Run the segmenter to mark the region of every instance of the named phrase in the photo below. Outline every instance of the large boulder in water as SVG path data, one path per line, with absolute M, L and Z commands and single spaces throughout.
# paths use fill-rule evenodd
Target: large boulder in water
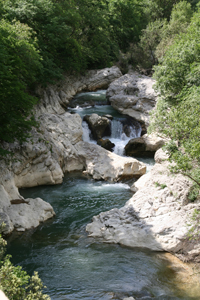
M 149 135 L 149 136 L 146 134 L 141 137 L 133 139 L 130 140 L 125 147 L 125 153 L 127 156 L 140 157 L 154 157 L 156 151 L 160 148 L 165 144 L 165 140 L 161 138 L 154 135 Z
M 146 167 L 144 163 L 140 162 L 134 158 L 122 157 L 110 152 L 95 144 L 91 144 L 86 142 L 80 142 L 75 146 L 78 152 L 80 157 L 82 158 L 82 162 L 85 168 L 85 173 L 91 175 L 94 179 L 98 180 L 119 181 L 120 179 L 133 177 L 137 178 L 141 176 L 146 173 Z
M 110 127 L 110 120 L 106 117 L 102 117 L 97 114 L 93 113 L 94 114 L 84 116 L 84 121 L 86 121 L 87 122 L 93 136 L 96 140 L 100 139 L 104 136 L 108 136 L 111 134 Z
M 136 72 L 132 72 L 121 77 L 112 82 L 107 90 L 106 95 L 110 102 L 113 107 L 121 113 L 132 117 L 138 121 L 142 124 L 144 124 L 143 133 L 149 124 L 149 112 L 155 107 L 156 101 L 156 94 L 153 88 L 153 84 L 156 82 L 152 78 L 142 75 Z
M 103 148 L 107 150 L 112 152 L 114 147 L 115 147 L 115 144 L 113 143 L 108 139 L 99 139 L 97 142 L 97 144 L 101 146 Z

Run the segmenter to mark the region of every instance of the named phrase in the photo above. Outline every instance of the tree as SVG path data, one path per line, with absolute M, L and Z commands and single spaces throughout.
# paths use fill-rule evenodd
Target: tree
M 200 37 L 199 33 L 200 29 L 200 11 L 195 13 L 188 28 L 186 33 L 183 33 L 176 38 L 172 46 L 168 48 L 161 64 L 155 67 L 155 72 L 154 77 L 157 81 L 156 88 L 160 94 L 156 110 L 153 114 L 150 131 L 157 130 L 162 135 L 172 140 L 167 144 L 166 149 L 170 155 L 170 161 L 174 162 L 171 169 L 175 173 L 179 172 L 192 179 L 199 191 L 200 183 L 200 128 L 199 124 L 200 106 L 199 96 L 200 92 L 200 82 L 199 78 L 200 72 Z
M 27 90 L 35 80 L 37 72 L 41 65 L 40 61 L 40 57 L 36 47 L 37 47 L 36 40 L 32 38 L 32 31 L 28 26 L 19 22 L 14 22 L 11 24 L 5 20 L 1 20 L 0 27 L 0 103 L 1 107 L 0 118 L 0 141 L 13 142 L 16 138 L 21 142 L 25 140 L 31 127 L 36 124 L 33 116 L 31 112 L 33 107 L 38 100 L 26 92 Z M 6 153 L 1 147 L 0 154 Z
M 50 296 L 43 294 L 44 287 L 41 280 L 38 275 L 36 271 L 33 276 L 29 276 L 26 272 L 22 270 L 22 267 L 18 266 L 13 266 L 10 260 L 12 256 L 6 255 L 5 257 L 6 246 L 6 242 L 0 234 L 0 289 L 3 290 L 7 297 L 11 300 L 50 300 Z

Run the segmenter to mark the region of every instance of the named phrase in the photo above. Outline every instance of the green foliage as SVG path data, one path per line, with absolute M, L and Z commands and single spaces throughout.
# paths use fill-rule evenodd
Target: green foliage
M 189 240 L 199 240 L 200 226 L 200 211 L 196 209 L 194 209 L 194 211 L 190 221 L 191 223 L 187 225 L 191 228 L 188 231 L 188 236 Z
M 189 198 L 193 202 L 197 194 L 197 186 L 200 187 L 200 128 L 199 124 L 200 106 L 199 96 L 200 92 L 199 70 L 200 68 L 200 37 L 199 33 L 200 29 L 200 12 L 196 12 L 192 18 L 189 26 L 186 32 L 178 36 L 171 47 L 167 51 L 160 65 L 155 67 L 155 79 L 157 80 L 156 87 L 160 94 L 156 110 L 153 114 L 152 123 L 149 131 L 156 130 L 163 136 L 172 139 L 165 148 L 170 156 L 170 161 L 175 162 L 170 169 L 175 173 L 181 173 L 193 180 L 195 184 L 191 191 Z
M 161 184 L 158 182 L 154 182 L 154 183 L 156 187 L 161 187 L 159 188 L 163 189 L 168 186 L 165 184 Z
M 169 22 L 166 18 L 159 18 L 153 21 L 149 22 L 146 28 L 142 30 L 142 34 L 140 38 L 140 42 L 132 48 L 133 53 L 133 57 L 136 56 L 133 60 L 133 64 L 138 65 L 146 69 L 151 68 L 156 64 L 163 59 L 167 49 L 172 45 L 177 35 L 181 33 L 186 31 L 191 19 L 193 11 L 190 4 L 186 1 L 183 1 L 176 3 L 170 8 L 171 14 Z M 139 55 L 136 54 L 139 53 Z
M 135 0 L 111 0 L 110 3 L 110 10 L 111 16 L 110 21 L 113 28 L 114 39 L 116 40 L 119 46 L 120 50 L 124 51 L 128 49 L 130 43 L 134 43 L 138 41 L 141 31 L 145 26 L 147 24 L 147 20 L 145 19 L 144 10 L 141 4 L 141 1 Z
M 11 300 L 50 300 L 50 297 L 42 292 L 45 287 L 43 285 L 39 277 L 36 271 L 33 276 L 29 276 L 20 266 L 13 266 L 10 260 L 10 255 L 4 256 L 6 244 L 6 242 L 0 235 L 0 289 L 3 290 L 7 297 Z
M 191 188 L 188 194 L 188 199 L 192 202 L 193 202 L 198 198 L 199 194 L 199 186 L 196 184 L 194 184 Z
M 19 22 L 14 22 L 11 24 L 5 20 L 1 20 L 0 27 L 0 104 L 1 108 L 0 117 L 0 141 L 13 142 L 16 138 L 21 142 L 25 140 L 31 127 L 36 124 L 32 115 L 31 116 L 31 111 L 37 99 L 27 93 L 28 86 L 30 86 L 34 82 L 37 71 L 40 67 L 40 57 L 36 48 L 37 46 L 35 39 L 33 38 L 31 29 L 26 25 Z M 0 150 L 1 155 L 4 150 Z

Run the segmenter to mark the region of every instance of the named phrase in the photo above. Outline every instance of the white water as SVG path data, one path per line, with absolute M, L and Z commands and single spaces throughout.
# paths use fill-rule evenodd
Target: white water
M 123 131 L 123 124 L 118 120 L 112 120 L 111 123 L 111 135 L 110 137 L 106 137 L 104 138 L 108 138 L 111 142 L 115 144 L 115 147 L 113 152 L 121 156 L 125 155 L 124 154 L 124 148 L 130 139 L 140 137 L 141 135 L 141 130 L 142 130 L 140 126 L 137 127 L 133 125 L 134 126 L 127 126 L 130 133 L 130 134 L 129 138 Z M 96 141 L 92 140 L 91 137 L 91 132 L 86 122 L 84 120 L 82 124 L 83 132 L 83 141 L 89 142 L 92 143 L 96 143 Z
M 130 133 L 130 136 L 128 137 L 123 130 L 123 124 L 118 120 L 112 120 L 111 125 L 111 135 L 110 140 L 115 144 L 114 153 L 119 154 L 117 155 L 123 156 L 124 154 L 124 149 L 129 140 L 133 138 L 136 138 L 141 136 L 141 132 L 142 130 L 140 126 L 139 125 L 137 129 L 136 126 L 127 126 Z

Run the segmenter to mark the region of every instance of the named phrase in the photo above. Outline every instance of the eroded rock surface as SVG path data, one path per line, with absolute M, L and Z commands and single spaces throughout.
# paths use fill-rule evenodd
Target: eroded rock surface
M 121 77 L 112 82 L 109 87 L 107 91 L 106 95 L 110 102 L 113 107 L 121 113 L 132 117 L 138 121 L 142 124 L 147 128 L 149 124 L 149 111 L 155 107 L 156 101 L 156 94 L 153 88 L 153 84 L 156 82 L 152 78 L 139 74 L 135 72 L 132 72 Z
M 109 211 L 100 213 L 98 216 L 93 217 L 92 223 L 88 224 L 86 229 L 91 236 L 102 238 L 105 242 L 119 243 L 127 246 L 148 248 L 152 250 L 161 251 L 166 251 L 175 253 L 180 252 L 185 254 L 196 247 L 192 241 L 185 242 L 189 228 L 187 225 L 195 209 L 200 209 L 200 204 L 189 203 L 187 196 L 192 183 L 186 178 L 181 175 L 171 175 L 168 170 L 168 161 L 161 164 L 157 162 L 150 172 L 142 176 L 134 185 L 132 189 L 136 192 L 130 200 L 120 209 L 115 208 Z
M 94 91 L 98 89 L 106 89 L 111 82 L 116 79 L 123 75 L 118 67 L 113 66 L 113 67 L 100 70 L 92 70 L 88 72 L 82 76 L 70 76 L 66 77 L 60 82 L 55 85 L 50 85 L 45 89 L 38 87 L 37 92 L 38 96 L 40 99 L 36 109 L 36 112 L 38 116 L 45 113 L 57 114 L 61 114 L 65 112 L 65 108 L 69 106 L 69 103 L 73 96 L 82 91 Z
M 136 138 L 129 140 L 129 141 L 125 147 L 125 152 L 127 156 L 140 157 L 154 157 L 156 151 L 160 148 L 165 144 L 165 140 L 161 138 L 154 135 L 148 135 L 146 134 L 141 137 L 137 138 Z
M 138 177 L 142 176 L 146 172 L 146 168 L 145 164 L 140 162 L 134 158 L 122 157 L 108 151 L 97 145 L 84 142 L 80 142 L 75 146 L 80 156 L 85 167 L 85 173 L 91 175 L 94 179 L 99 180 L 117 181 L 123 178 Z
M 39 185 L 49 185 L 62 183 L 64 173 L 74 171 L 83 171 L 97 179 L 102 179 L 116 181 L 125 176 L 139 176 L 145 173 L 145 166 L 133 159 L 123 159 L 96 145 L 87 144 L 82 141 L 82 118 L 77 114 L 69 114 L 62 108 L 68 105 L 68 101 L 74 94 L 83 89 L 87 89 L 94 90 L 98 88 L 106 87 L 114 78 L 122 76 L 118 68 L 113 68 L 90 72 L 78 82 L 73 78 L 66 78 L 60 87 L 56 86 L 50 87 L 43 91 L 43 97 L 36 109 L 36 115 L 40 123 L 40 128 L 32 130 L 30 140 L 20 145 L 16 142 L 12 144 L 4 144 L 5 147 L 15 154 L 14 159 L 7 164 L 2 160 L 0 164 L 0 218 L 5 224 L 4 233 L 10 233 L 14 229 L 21 231 L 37 226 L 42 222 L 51 217 L 55 214 L 52 207 L 41 199 L 24 199 L 19 193 L 18 188 L 27 187 L 31 187 Z M 105 118 L 109 123 L 109 119 Z
M 94 113 L 90 115 L 86 115 L 83 120 L 87 122 L 90 129 L 92 133 L 94 139 L 96 140 L 100 139 L 104 136 L 109 136 L 111 133 L 110 124 L 110 120 L 106 117 L 99 116 L 98 114 Z

